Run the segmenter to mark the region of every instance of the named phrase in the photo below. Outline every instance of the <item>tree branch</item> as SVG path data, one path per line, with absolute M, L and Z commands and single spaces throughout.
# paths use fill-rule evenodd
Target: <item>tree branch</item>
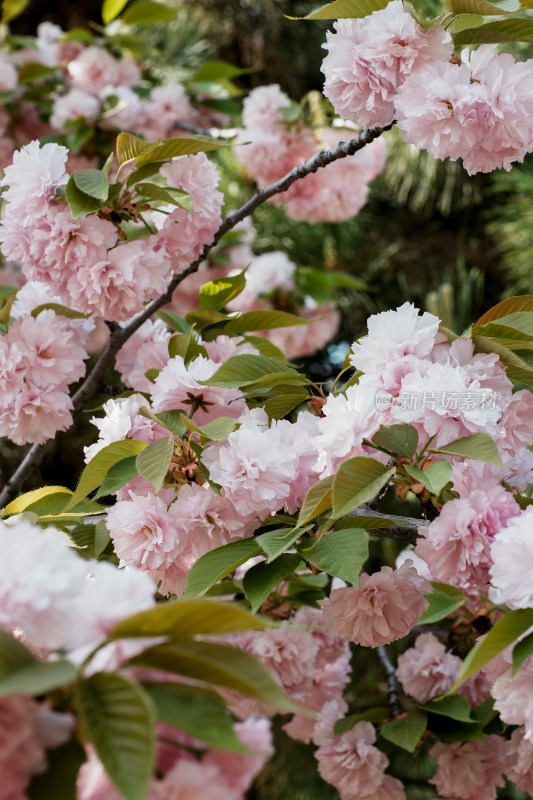
M 385 670 L 387 675 L 389 704 L 393 717 L 396 718 L 403 714 L 403 708 L 400 700 L 399 693 L 398 683 L 394 666 L 389 659 L 385 646 L 378 646 L 377 649 L 378 656 Z
M 113 362 L 118 352 L 123 345 L 139 328 L 146 321 L 163 306 L 170 302 L 177 286 L 189 275 L 195 272 L 210 251 L 222 237 L 226 233 L 251 214 L 260 205 L 273 196 L 284 192 L 295 182 L 339 159 L 355 154 L 393 126 L 366 130 L 347 142 L 341 142 L 333 149 L 322 151 L 294 168 L 282 178 L 264 189 L 260 189 L 240 208 L 231 214 L 223 221 L 210 244 L 205 246 L 201 255 L 182 272 L 173 276 L 163 294 L 146 305 L 145 308 L 124 325 L 109 323 L 111 333 L 108 343 L 87 377 L 72 398 L 75 410 L 81 407 L 86 400 L 96 392 L 107 369 Z M 45 444 L 32 446 L 16 470 L 0 492 L 0 508 L 4 507 L 14 494 L 21 489 L 23 484 L 42 457 Z

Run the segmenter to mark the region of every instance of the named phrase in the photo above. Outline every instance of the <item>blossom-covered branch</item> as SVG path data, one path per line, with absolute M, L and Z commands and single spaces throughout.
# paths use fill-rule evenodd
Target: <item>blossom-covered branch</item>
M 147 304 L 143 310 L 123 325 L 110 323 L 111 334 L 108 343 L 87 377 L 72 398 L 74 408 L 78 408 L 98 390 L 103 376 L 108 368 L 114 361 L 119 350 L 140 327 L 146 321 L 157 311 L 171 301 L 174 291 L 186 277 L 197 271 L 199 266 L 222 236 L 251 214 L 257 207 L 270 198 L 285 191 L 295 182 L 340 159 L 353 155 L 374 140 L 391 127 L 390 125 L 383 128 L 376 128 L 363 131 L 356 137 L 346 142 L 340 142 L 334 149 L 322 151 L 293 169 L 285 176 L 268 187 L 257 191 L 243 206 L 228 216 L 217 230 L 211 243 L 205 246 L 200 256 L 193 261 L 189 266 L 173 276 L 164 292 Z M 32 446 L 16 470 L 0 492 L 0 506 L 5 505 L 16 491 L 20 489 L 39 460 L 42 446 L 38 444 Z

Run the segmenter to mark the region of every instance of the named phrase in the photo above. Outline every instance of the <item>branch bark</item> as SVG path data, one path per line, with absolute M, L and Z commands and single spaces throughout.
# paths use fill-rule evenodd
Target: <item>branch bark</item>
M 163 306 L 170 302 L 174 291 L 185 278 L 196 271 L 209 252 L 225 234 L 241 221 L 252 214 L 257 207 L 273 196 L 285 192 L 295 182 L 338 160 L 356 153 L 393 126 L 389 125 L 383 128 L 376 128 L 363 131 L 357 136 L 347 142 L 341 142 L 334 148 L 320 152 L 294 168 L 282 178 L 264 189 L 260 189 L 242 206 L 226 218 L 219 227 L 212 242 L 206 246 L 200 256 L 183 271 L 173 276 L 163 294 L 146 305 L 145 308 L 124 325 L 110 323 L 110 337 L 106 347 L 94 365 L 90 373 L 71 399 L 76 410 L 98 390 L 103 376 L 122 346 L 138 329 L 147 320 Z M 42 457 L 46 444 L 32 446 L 0 493 L 0 509 L 4 506 L 22 486 Z
M 398 718 L 403 712 L 403 708 L 400 700 L 398 683 L 394 666 L 389 659 L 385 646 L 378 646 L 377 649 L 378 656 L 387 674 L 388 692 L 389 704 L 393 717 Z

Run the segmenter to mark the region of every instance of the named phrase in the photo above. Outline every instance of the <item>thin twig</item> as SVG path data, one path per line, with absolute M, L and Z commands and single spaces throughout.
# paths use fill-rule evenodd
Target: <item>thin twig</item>
M 393 716 L 396 718 L 403 714 L 403 709 L 399 695 L 398 683 L 394 666 L 389 659 L 385 646 L 378 646 L 377 649 L 378 656 L 387 674 L 388 692 L 389 705 Z
M 210 244 L 205 246 L 201 255 L 182 272 L 173 276 L 164 293 L 146 305 L 145 308 L 124 325 L 109 323 L 111 332 L 108 343 L 87 377 L 72 398 L 74 407 L 77 409 L 98 390 L 103 376 L 123 345 L 138 329 L 147 320 L 163 306 L 170 302 L 177 286 L 189 275 L 197 271 L 199 266 L 222 236 L 251 214 L 260 205 L 273 196 L 284 192 L 295 182 L 339 159 L 355 154 L 393 126 L 366 130 L 347 142 L 340 142 L 335 148 L 320 152 L 294 168 L 282 178 L 264 189 L 258 190 L 256 194 L 223 221 Z M 22 486 L 34 467 L 42 457 L 42 452 L 45 445 L 33 445 L 5 485 L 0 493 L 0 507 L 1 509 Z

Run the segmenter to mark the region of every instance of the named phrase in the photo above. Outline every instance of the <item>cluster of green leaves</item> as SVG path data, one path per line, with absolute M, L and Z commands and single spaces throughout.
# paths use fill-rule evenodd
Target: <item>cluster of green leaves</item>
M 129 133 L 120 133 L 117 138 L 116 147 L 116 155 L 118 162 L 118 175 L 123 166 L 134 162 L 135 167 L 130 173 L 125 183 L 117 182 L 109 185 L 108 177 L 114 161 L 114 155 L 110 156 L 102 169 L 84 169 L 74 172 L 68 181 L 65 192 L 66 198 L 74 218 L 105 210 L 109 212 L 115 212 L 127 220 L 131 216 L 123 211 L 123 206 L 134 201 L 143 208 L 154 207 L 167 204 L 193 211 L 192 199 L 188 193 L 168 186 L 159 173 L 161 166 L 176 157 L 221 149 L 229 144 L 203 136 L 195 136 L 147 142 Z
M 263 630 L 268 624 L 238 607 L 207 599 L 189 599 L 160 604 L 121 621 L 87 658 L 80 668 L 65 659 L 47 662 L 37 660 L 24 645 L 7 633 L 0 631 L 0 696 L 19 694 L 32 696 L 58 692 L 76 715 L 78 725 L 76 737 L 53 758 L 50 769 L 43 778 L 37 777 L 28 792 L 32 798 L 59 796 L 65 800 L 75 800 L 77 771 L 85 757 L 78 740 L 91 742 L 115 787 L 126 800 L 142 800 L 154 773 L 156 752 L 155 723 L 160 720 L 183 730 L 207 746 L 235 752 L 248 752 L 234 732 L 232 719 L 217 689 L 222 688 L 258 699 L 281 711 L 296 711 L 267 670 L 251 656 L 228 645 L 204 641 L 201 637 L 247 630 Z M 155 680 L 141 684 L 117 672 L 86 672 L 94 656 L 102 647 L 122 639 L 139 639 L 148 636 L 160 637 L 159 643 L 138 652 L 124 666 L 139 666 L 177 676 L 178 681 L 160 683 Z M 195 685 L 179 682 L 179 678 L 194 679 Z

